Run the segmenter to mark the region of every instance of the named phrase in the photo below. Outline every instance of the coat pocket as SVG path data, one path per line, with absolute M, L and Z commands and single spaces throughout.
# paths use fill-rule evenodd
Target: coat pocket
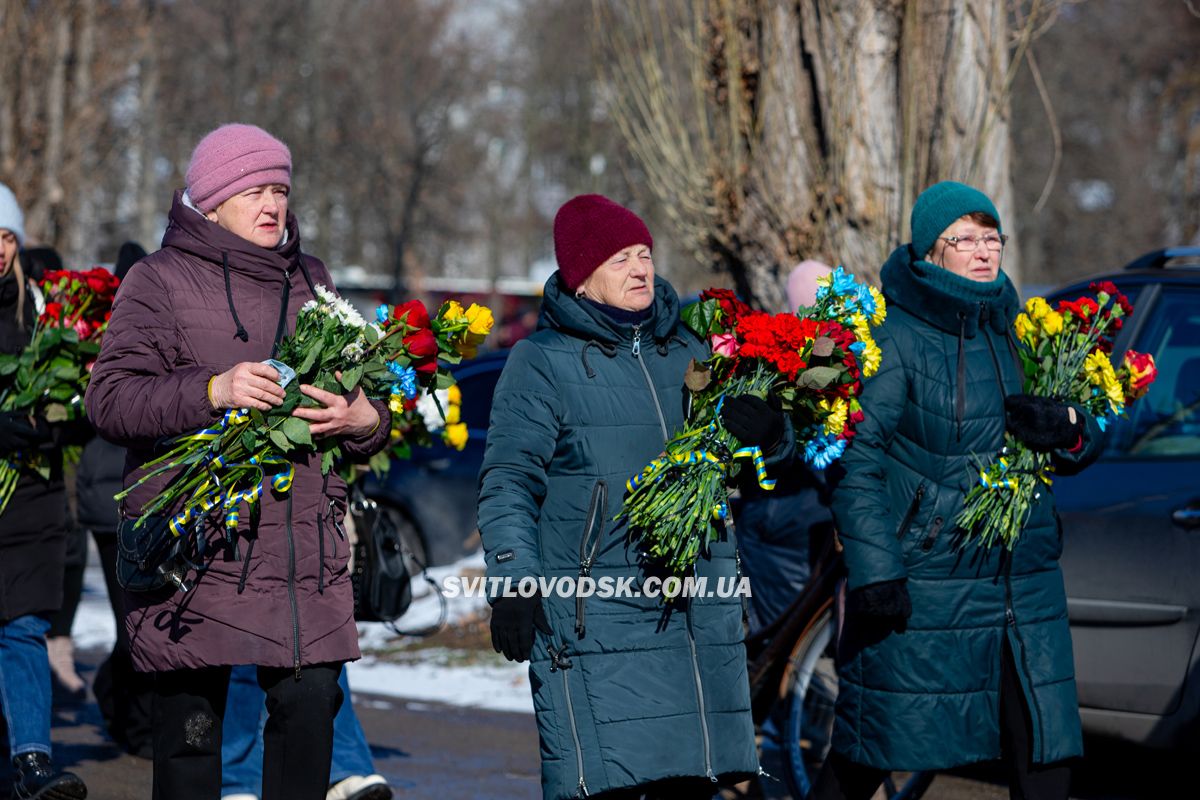
M 598 551 L 607 516 L 607 483 L 603 480 L 597 480 L 594 485 L 580 542 L 579 579 L 590 578 L 592 567 Z M 575 631 L 578 638 L 583 638 L 586 633 L 586 596 L 579 590 L 576 594 L 576 614 Z M 598 532 L 592 537 L 593 530 L 598 528 Z
M 897 540 L 903 542 L 910 530 L 913 522 L 917 514 L 926 491 L 926 486 L 923 481 L 918 486 L 910 503 L 896 530 L 895 536 Z

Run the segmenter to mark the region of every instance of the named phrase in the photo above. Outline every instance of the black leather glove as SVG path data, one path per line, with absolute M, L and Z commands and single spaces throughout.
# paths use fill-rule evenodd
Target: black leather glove
M 531 597 L 498 597 L 492 605 L 491 624 L 492 645 L 495 651 L 503 654 L 508 660 L 520 662 L 528 660 L 532 651 L 534 639 L 534 627 L 548 635 L 552 633 L 542 605 L 541 596 L 535 595 Z
M 5 412 L 0 414 L 0 454 L 9 454 L 19 451 L 30 451 L 48 440 L 46 432 L 32 425 L 27 415 L 16 412 Z
M 912 606 L 905 579 L 901 578 L 865 585 L 849 592 L 846 599 L 847 611 L 852 614 L 870 617 L 880 620 L 906 620 L 911 616 Z
M 785 428 L 783 414 L 777 398 L 771 395 L 771 401 L 761 399 L 753 395 L 726 396 L 721 409 L 721 420 L 726 429 L 745 446 L 757 446 L 766 454 L 779 444 L 783 437 Z
M 1056 399 L 1025 394 L 1018 394 L 1005 397 L 1006 428 L 1009 432 L 1032 450 L 1045 452 L 1060 449 L 1069 449 L 1075 447 L 1084 431 L 1084 421 L 1081 416 L 1066 404 Z

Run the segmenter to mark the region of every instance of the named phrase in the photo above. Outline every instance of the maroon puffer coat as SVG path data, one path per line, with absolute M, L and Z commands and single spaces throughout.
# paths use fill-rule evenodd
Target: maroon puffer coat
M 159 440 L 217 423 L 222 413 L 212 409 L 206 393 L 210 378 L 244 361 L 261 361 L 271 356 L 283 298 L 287 298 L 287 331 L 293 331 L 299 307 L 314 296 L 311 284 L 333 285 L 322 262 L 301 254 L 296 219 L 288 215 L 286 243 L 275 250 L 266 250 L 218 226 L 184 203 L 177 192 L 161 249 L 134 265 L 118 291 L 110 324 L 86 396 L 87 414 L 104 438 L 129 448 L 124 485 L 134 484 Z M 359 658 L 351 587 L 347 570 L 348 547 L 341 523 L 346 507 L 346 486 L 336 475 L 322 476 L 318 458 L 297 458 L 290 497 L 264 491 L 256 540 L 249 550 L 250 514 L 243 503 L 237 555 L 224 542 L 223 524 L 207 529 L 208 565 L 190 593 L 127 594 L 126 624 L 136 668 L 145 672 L 246 663 L 284 668 Z M 380 402 L 381 423 L 367 438 L 342 442 L 346 454 L 364 457 L 384 447 L 389 426 L 386 406 Z M 122 517 L 133 519 L 166 482 L 166 478 L 147 483 L 122 502 Z M 238 590 L 245 563 L 249 565 L 244 589 Z

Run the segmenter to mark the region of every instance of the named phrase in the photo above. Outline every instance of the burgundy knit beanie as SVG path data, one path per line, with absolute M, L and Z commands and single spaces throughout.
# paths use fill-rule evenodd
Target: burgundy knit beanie
M 207 134 L 195 148 L 185 177 L 188 196 L 201 211 L 208 212 L 236 194 L 252 187 L 270 184 L 281 184 L 291 188 L 291 158 L 289 149 L 285 144 L 257 126 L 237 123 L 224 125 Z
M 566 202 L 557 212 L 553 227 L 556 258 L 563 283 L 574 292 L 601 264 L 621 250 L 632 245 L 641 243 L 653 249 L 653 239 L 643 220 L 631 211 L 601 195 L 590 194 L 577 196 Z

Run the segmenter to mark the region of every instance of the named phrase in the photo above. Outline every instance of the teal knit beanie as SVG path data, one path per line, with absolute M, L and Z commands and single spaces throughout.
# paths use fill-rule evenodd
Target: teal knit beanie
M 940 234 L 956 220 L 965 215 L 978 212 L 986 213 L 997 220 L 997 229 L 1001 232 L 999 214 L 991 200 L 981 191 L 961 183 L 950 181 L 942 181 L 931 186 L 921 193 L 915 203 L 911 214 L 912 248 L 917 259 L 923 259 L 930 251 Z

